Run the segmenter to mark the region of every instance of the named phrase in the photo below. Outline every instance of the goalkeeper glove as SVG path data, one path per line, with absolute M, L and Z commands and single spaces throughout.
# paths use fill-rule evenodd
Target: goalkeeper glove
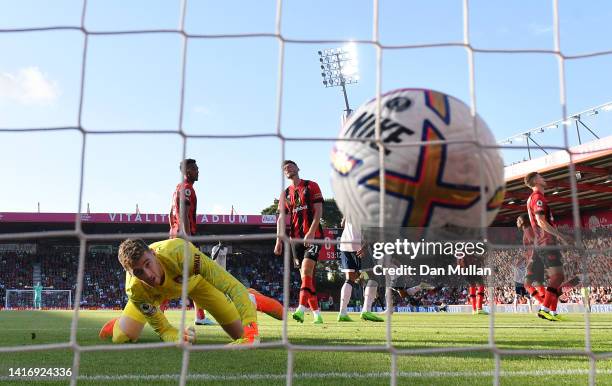
M 192 326 L 185 328 L 183 335 L 183 341 L 184 341 L 191 344 L 195 344 L 197 339 L 196 334 L 195 328 Z
M 235 343 L 244 344 L 252 344 L 259 343 L 260 339 L 259 340 L 259 335 L 258 326 L 256 322 L 251 322 L 251 323 L 243 327 L 244 331 L 242 338 L 238 339 Z

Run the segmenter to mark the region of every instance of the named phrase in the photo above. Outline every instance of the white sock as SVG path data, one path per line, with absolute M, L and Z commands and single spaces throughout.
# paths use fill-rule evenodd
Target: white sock
M 371 310 L 372 303 L 373 303 L 376 297 L 377 293 L 377 285 L 373 285 L 370 283 L 376 283 L 373 281 L 368 281 L 368 282 L 364 291 L 364 302 L 362 310 L 362 312 L 370 312 Z
M 300 304 L 299 306 L 298 304 L 298 308 L 297 306 L 296 312 L 304 312 L 308 309 L 306 307 Z
M 341 289 L 341 293 L 340 314 L 342 315 L 346 315 L 347 313 L 347 307 L 351 297 L 352 289 L 352 285 L 347 282 L 345 282 Z
M 320 310 L 313 310 L 313 317 L 316 318 L 320 315 Z

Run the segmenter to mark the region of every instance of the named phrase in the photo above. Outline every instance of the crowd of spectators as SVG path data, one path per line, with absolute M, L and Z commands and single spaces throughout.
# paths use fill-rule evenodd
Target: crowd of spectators
M 3 300 L 5 289 L 22 289 L 33 284 L 33 264 L 39 264 L 41 271 L 41 284 L 45 289 L 50 288 L 57 290 L 71 290 L 73 294 L 76 289 L 76 282 L 79 250 L 77 246 L 59 246 L 44 249 L 32 254 L 9 252 L 0 252 L 0 272 L 2 277 L 0 288 Z M 116 257 L 116 245 L 108 252 L 86 252 L 81 308 L 122 308 L 127 300 L 125 293 L 125 274 Z M 274 255 L 263 257 L 242 253 L 237 253 L 227 258 L 227 270 L 246 286 L 257 290 L 281 301 L 283 297 L 282 258 Z M 291 299 L 297 299 L 299 292 L 299 273 L 292 270 L 291 283 Z M 176 301 L 170 305 L 179 305 Z
M 582 237 L 584 249 L 569 249 L 562 252 L 566 279 L 577 277 L 584 283 L 588 279 L 589 287 L 589 304 L 612 304 L 612 228 L 600 228 L 595 230 L 584 231 Z M 520 242 L 518 237 L 514 240 L 507 239 L 503 241 L 517 246 L 512 248 L 492 250 L 487 256 L 487 266 L 491 267 L 493 274 L 492 283 L 495 288 L 495 294 L 494 299 L 497 304 L 512 304 L 515 298 L 515 272 L 517 265 L 525 264 L 525 250 Z M 422 306 L 464 304 L 469 302 L 466 288 L 450 289 L 449 287 L 436 290 L 423 290 L 405 300 L 396 295 L 395 304 L 399 306 Z M 559 298 L 562 303 L 583 303 L 581 288 L 582 284 L 577 287 L 563 289 L 564 294 Z M 518 303 L 525 303 L 527 299 L 521 298 Z M 385 296 L 380 292 L 379 297 Z
M 74 298 L 79 252 L 78 245 L 59 245 L 51 247 L 38 248 L 37 252 L 28 251 L 0 251 L 0 294 L 3 304 L 6 289 L 22 289 L 33 284 L 34 265 L 40 265 L 42 287 L 63 290 L 71 290 Z M 125 303 L 125 274 L 116 257 L 117 246 L 113 245 L 104 250 L 89 250 L 86 254 L 81 306 L 85 308 L 121 308 Z M 261 247 L 249 250 L 235 247 L 227 259 L 227 270 L 244 284 L 281 301 L 283 297 L 283 258 L 270 253 L 270 248 Z M 612 246 L 612 238 L 608 233 L 595 232 L 584 236 L 584 247 L 594 251 L 586 256 L 591 288 L 590 295 L 591 304 L 612 304 L 612 286 L 610 282 L 612 271 L 612 257 L 609 251 Z M 514 299 L 514 269 L 517 262 L 524 258 L 524 249 L 518 248 L 491 251 L 489 264 L 493 267 L 495 282 L 495 302 L 499 304 L 511 304 Z M 422 290 L 413 296 L 403 299 L 395 294 L 395 306 L 435 306 L 455 304 L 466 304 L 468 300 L 466 288 L 451 288 L 446 287 L 433 290 Z M 317 275 L 317 285 L 321 301 L 327 301 L 330 297 L 338 299 L 343 277 L 337 270 L 337 263 L 320 263 Z M 566 277 L 580 276 L 586 257 L 574 251 L 564 251 Z M 292 267 L 290 281 L 290 306 L 296 306 L 299 293 L 300 273 Z M 581 302 L 582 296 L 579 287 L 567 291 L 561 298 L 561 302 Z M 380 288 L 377 304 L 382 306 L 384 302 L 384 289 Z M 351 304 L 356 305 L 362 291 L 357 289 Z
M 35 254 L 21 251 L 17 252 L 11 251 L 2 251 L 0 254 L 0 300 L 2 300 L 0 307 L 4 305 L 5 298 L 7 289 L 21 289 L 27 286 L 32 286 L 33 282 L 33 258 Z
M 283 265 L 282 257 L 272 255 L 263 257 L 251 255 L 240 254 L 230 256 L 227 260 L 227 270 L 247 287 L 253 288 L 263 293 L 280 301 L 283 299 Z M 293 271 L 290 280 L 292 290 L 299 287 L 300 279 L 297 271 Z
M 601 228 L 593 231 L 583 231 L 582 240 L 584 248 L 580 249 L 574 248 L 569 248 L 562 251 L 565 277 L 570 278 L 577 276 L 584 282 L 588 279 L 588 284 L 599 287 L 612 287 L 612 228 Z M 516 265 L 524 264 L 526 251 L 517 239 L 513 248 L 493 250 L 489 255 L 487 265 L 493 268 L 495 286 L 510 287 L 514 285 Z
M 589 304 L 612 304 L 612 287 L 587 287 L 589 290 Z M 560 298 L 568 303 L 582 303 L 582 294 L 580 288 L 572 288 L 568 291 Z

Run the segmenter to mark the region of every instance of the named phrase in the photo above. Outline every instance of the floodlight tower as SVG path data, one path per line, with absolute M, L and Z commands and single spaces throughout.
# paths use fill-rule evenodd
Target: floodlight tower
M 341 86 L 345 103 L 345 116 L 348 117 L 352 111 L 350 107 L 346 90 L 346 84 L 356 84 L 359 80 L 358 69 L 357 54 L 356 45 L 353 43 L 349 43 L 342 47 L 333 49 L 318 50 L 320 63 L 321 75 L 323 79 L 323 85 L 327 88 Z

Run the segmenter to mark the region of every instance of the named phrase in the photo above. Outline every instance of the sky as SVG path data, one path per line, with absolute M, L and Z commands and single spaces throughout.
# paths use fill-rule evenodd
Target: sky
M 0 212 L 36 211 L 38 202 L 42 212 L 74 212 L 78 210 L 82 146 L 85 141 L 82 211 L 89 205 L 92 212 L 134 212 L 137 203 L 141 212 L 167 213 L 179 173 L 183 142 L 179 134 L 86 134 L 73 130 L 45 132 L 1 131 L 6 129 L 78 127 L 93 131 L 176 130 L 180 127 L 182 40 L 179 34 L 88 35 L 81 111 L 81 80 L 85 34 L 79 29 L 29 32 L 6 32 L 12 29 L 57 26 L 80 26 L 83 0 L 19 1 L 0 0 L 0 151 Z M 186 134 L 273 134 L 277 131 L 280 40 L 274 37 L 189 38 L 185 66 L 185 83 L 182 126 Z M 538 53 L 475 53 L 476 109 L 499 140 L 562 118 L 558 60 L 554 55 Z M 281 190 L 282 141 L 275 137 L 221 139 L 189 138 L 185 155 L 198 161 L 201 179 L 196 185 L 199 213 L 229 213 L 232 205 L 239 214 L 254 214 L 271 204 Z M 336 137 L 340 127 L 343 99 L 340 89 L 322 87 L 317 51 L 342 44 L 285 43 L 280 128 L 285 137 Z M 484 49 L 554 49 L 552 1 L 469 1 L 471 44 Z M 431 88 L 470 102 L 467 50 L 459 46 L 411 49 L 384 49 L 382 64 L 382 91 L 408 87 Z M 365 0 L 283 0 L 281 34 L 285 39 L 371 40 L 373 35 L 373 4 Z M 380 0 L 379 39 L 385 45 L 462 42 L 463 38 L 462 2 L 458 0 L 418 1 Z M 191 1 L 187 2 L 184 30 L 190 34 L 211 35 L 275 32 L 276 0 Z M 181 2 L 168 0 L 88 0 L 84 25 L 89 32 L 149 29 L 178 29 Z M 601 0 L 588 3 L 560 0 L 561 50 L 566 56 L 612 50 L 612 2 Z M 612 54 L 565 61 L 568 114 L 612 101 Z M 331 197 L 329 154 L 334 141 L 285 141 L 285 157 L 299 162 L 302 178 L 318 181 L 325 197 Z M 348 87 L 349 102 L 354 109 L 376 95 L 376 50 L 371 44 L 357 44 L 359 83 Z M 601 137 L 612 135 L 612 111 L 585 118 L 585 122 Z M 535 137 L 542 146 L 563 146 L 563 129 L 555 129 Z M 502 153 L 507 164 L 527 157 L 526 150 L 507 150 Z M 570 144 L 577 144 L 575 130 L 569 131 Z M 595 138 L 584 132 L 582 142 Z

